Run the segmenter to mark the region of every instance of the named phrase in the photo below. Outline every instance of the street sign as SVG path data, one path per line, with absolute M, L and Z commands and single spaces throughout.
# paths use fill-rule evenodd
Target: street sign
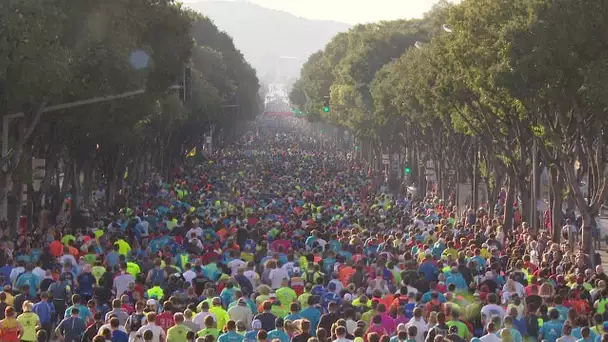
M 41 184 L 45 176 L 45 159 L 42 159 L 32 158 L 32 185 L 34 189 L 36 192 L 40 190 Z
M 389 154 L 382 154 L 382 164 L 385 165 L 390 165 L 390 161 Z
M 206 142 L 207 144 L 211 144 L 212 142 L 212 138 L 211 136 L 207 136 L 206 138 Z

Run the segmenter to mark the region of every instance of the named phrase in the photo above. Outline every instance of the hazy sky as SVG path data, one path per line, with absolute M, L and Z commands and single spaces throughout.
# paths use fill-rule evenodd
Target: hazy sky
M 248 0 L 265 7 L 285 11 L 301 17 L 312 19 L 334 20 L 352 24 L 362 23 L 383 20 L 390 20 L 402 18 L 420 17 L 424 12 L 428 11 L 437 0 Z M 185 4 L 205 0 L 182 0 Z

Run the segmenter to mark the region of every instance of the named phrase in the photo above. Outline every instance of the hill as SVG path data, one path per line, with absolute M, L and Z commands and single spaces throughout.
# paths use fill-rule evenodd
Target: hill
M 243 1 L 202 1 L 197 3 L 188 4 L 189 7 L 211 18 L 219 28 L 233 37 L 236 47 L 242 51 L 245 57 L 257 71 L 259 78 L 268 83 L 275 82 L 290 83 L 298 77 L 301 66 L 311 54 L 323 48 L 336 33 L 349 30 L 351 26 L 344 23 L 330 21 L 312 20 L 295 16 L 289 13 L 265 8 L 256 4 Z

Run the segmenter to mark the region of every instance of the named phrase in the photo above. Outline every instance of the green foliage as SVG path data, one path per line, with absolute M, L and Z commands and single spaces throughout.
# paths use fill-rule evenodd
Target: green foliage
M 2 114 L 22 112 L 34 133 L 20 148 L 46 150 L 50 144 L 65 157 L 64 162 L 80 167 L 91 161 L 108 183 L 120 180 L 128 161 L 151 155 L 159 171 L 163 173 L 183 161 L 183 149 L 199 142 L 210 129 L 230 131 L 241 121 L 253 119 L 260 111 L 259 84 L 255 71 L 245 60 L 228 35 L 220 30 L 207 18 L 185 9 L 172 0 L 90 0 L 80 1 L 58 0 L 0 1 L 0 101 Z M 38 115 L 45 106 L 138 91 L 145 90 L 143 94 L 127 98 L 109 101 Z M 172 86 L 181 84 L 185 74 L 185 66 L 191 66 L 186 81 L 186 102 Z M 9 172 L 21 173 L 13 167 Z

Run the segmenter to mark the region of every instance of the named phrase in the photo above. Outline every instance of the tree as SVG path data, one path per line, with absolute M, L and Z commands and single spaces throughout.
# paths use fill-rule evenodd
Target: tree
M 608 60 L 608 36 L 606 32 L 607 9 L 599 3 L 591 2 L 557 0 L 550 3 L 536 2 L 531 13 L 531 20 L 522 28 L 509 31 L 512 43 L 505 53 L 512 71 L 505 73 L 505 84 L 511 95 L 521 99 L 522 105 L 532 118 L 528 133 L 545 142 L 538 147 L 545 161 L 557 171 L 555 177 L 563 176 L 570 194 L 574 198 L 583 220 L 583 251 L 591 251 L 592 228 L 595 224 L 594 217 L 608 196 L 608 180 L 605 149 L 606 137 L 604 133 L 608 123 L 606 117 L 607 99 L 605 95 L 608 72 L 605 65 Z M 585 194 L 581 189 L 581 175 L 586 173 L 590 186 L 589 193 Z M 583 166 L 579 171 L 574 165 L 578 163 Z

